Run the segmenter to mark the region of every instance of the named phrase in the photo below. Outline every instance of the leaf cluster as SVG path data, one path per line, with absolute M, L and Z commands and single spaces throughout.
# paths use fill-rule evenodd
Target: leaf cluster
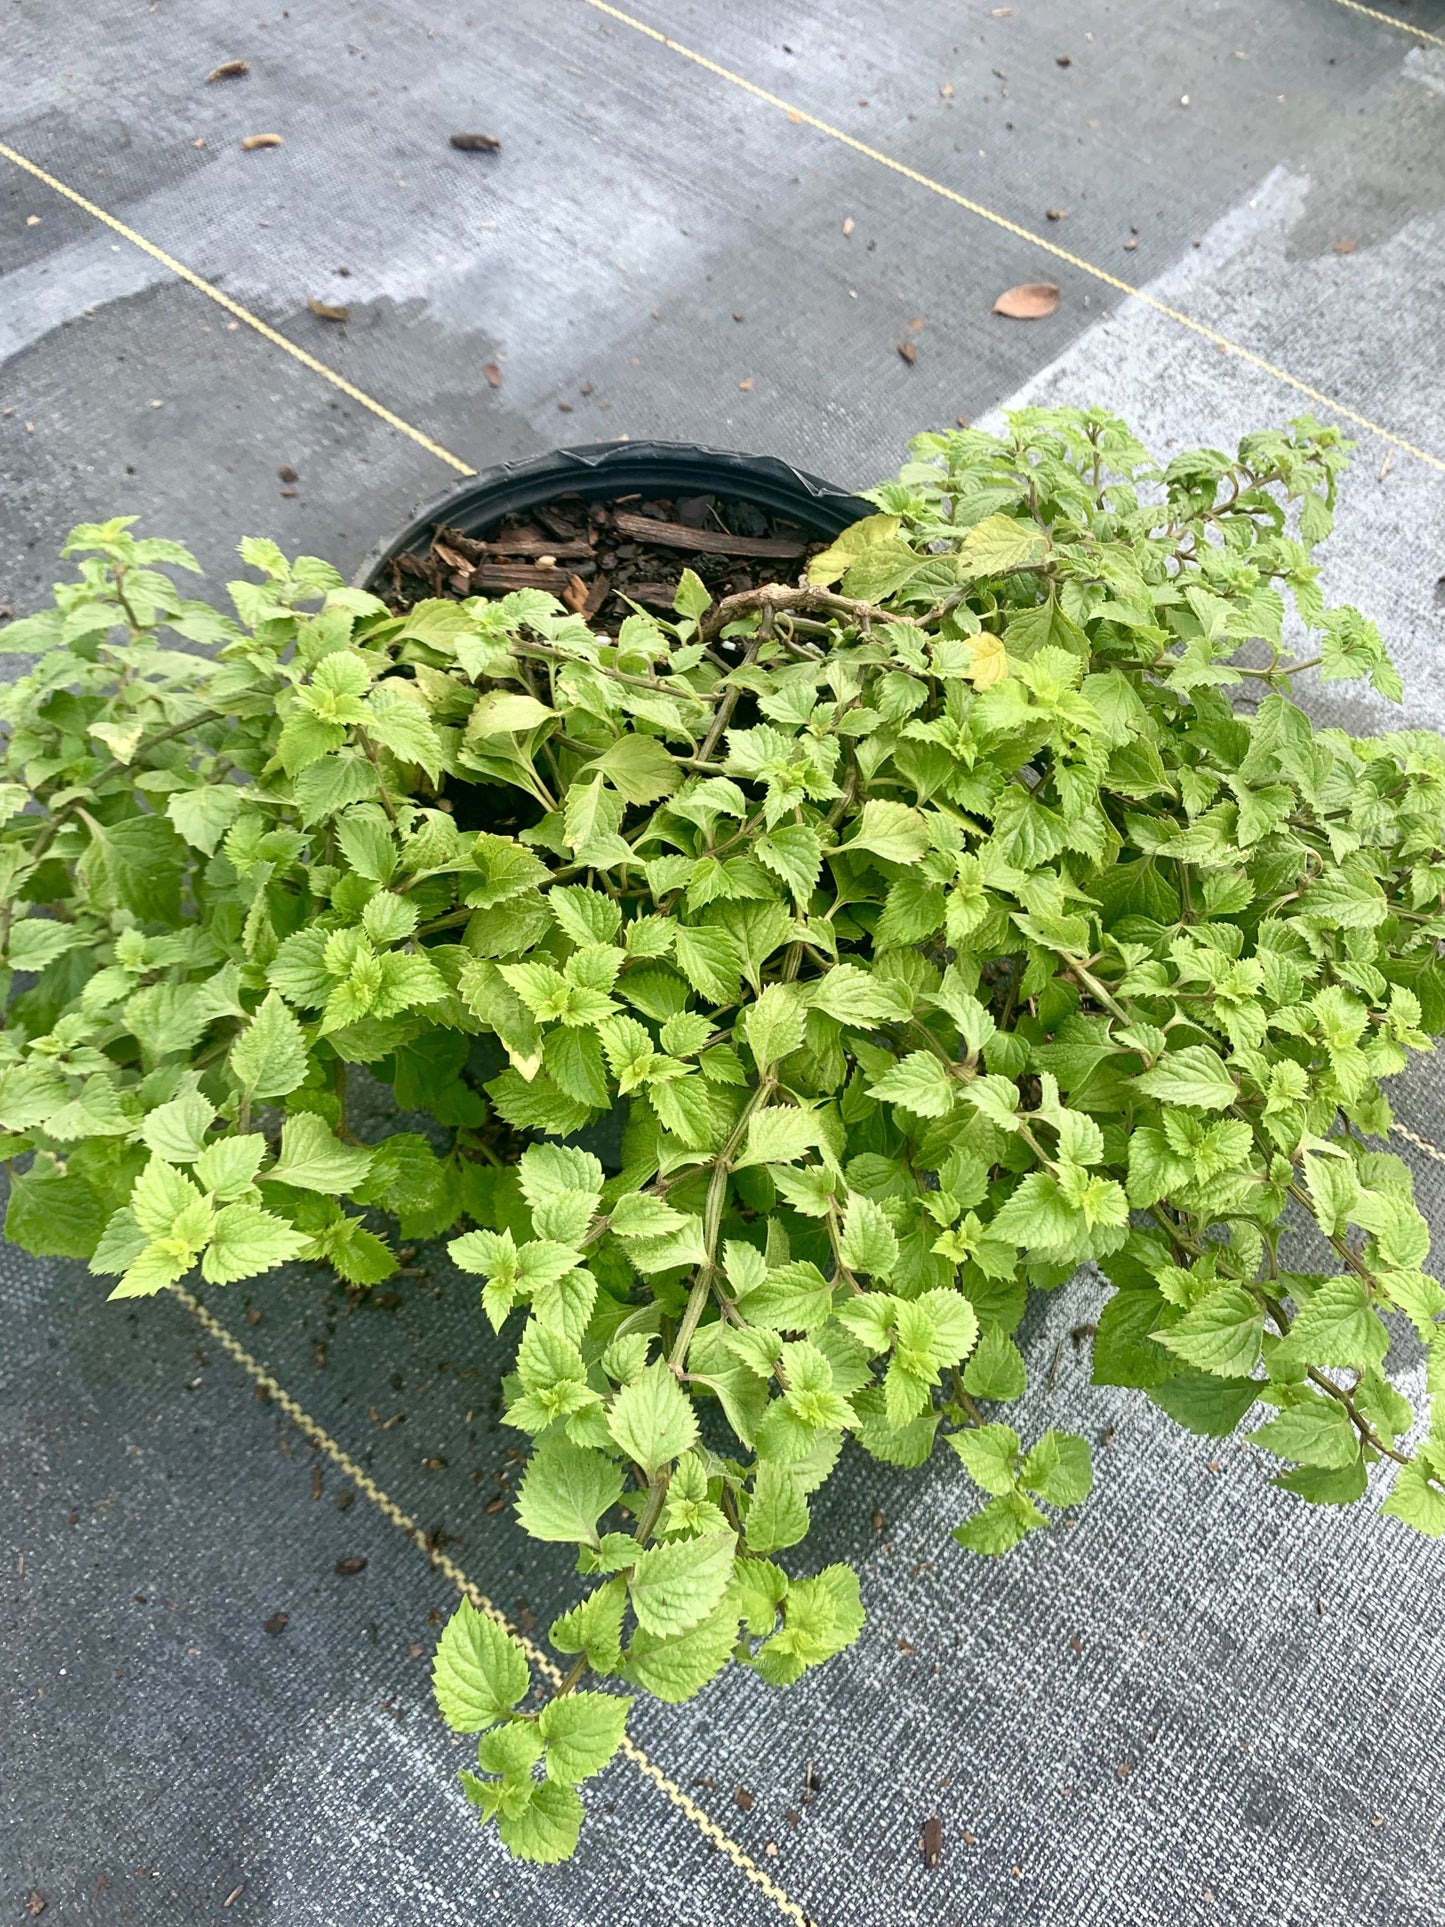
M 1433 733 L 1316 730 L 1290 693 L 1301 669 L 1400 690 L 1374 625 L 1321 599 L 1312 549 L 1328 533 L 1343 444 L 1313 421 L 1156 466 L 1119 421 L 1100 412 L 1026 410 L 1001 434 L 932 435 L 802 581 L 716 604 L 685 574 L 670 622 L 636 611 L 611 636 L 534 591 L 391 611 L 318 561 L 249 541 L 226 615 L 177 591 L 190 556 L 116 521 L 72 532 L 79 578 L 0 641 L 38 662 L 4 693 L 0 930 L 10 1003 L 0 1046 L 0 1148 L 12 1167 L 7 1234 L 31 1251 L 83 1258 L 124 1297 L 149 1295 L 193 1272 L 219 1286 L 297 1258 L 324 1258 L 359 1289 L 393 1270 L 388 1217 L 410 1238 L 446 1235 L 494 1330 L 517 1336 L 506 1415 L 531 1448 L 516 1512 L 534 1537 L 575 1546 L 583 1596 L 550 1630 L 573 1669 L 538 1714 L 523 1650 L 470 1606 L 446 1630 L 435 1675 L 445 1717 L 482 1737 L 467 1794 L 519 1855 L 549 1861 L 573 1850 L 585 1780 L 620 1744 L 627 1699 L 576 1687 L 585 1673 L 678 1701 L 736 1662 L 783 1686 L 848 1646 L 863 1623 L 853 1570 L 797 1571 L 814 1497 L 848 1441 L 890 1465 L 923 1466 L 942 1434 L 980 1499 L 954 1536 L 971 1553 L 1000 1554 L 1089 1493 L 1087 1442 L 1051 1429 L 1030 1440 L 989 1412 L 1026 1392 L 1018 1333 L 1029 1300 L 1089 1266 L 1102 1279 L 1093 1378 L 1138 1389 L 1192 1432 L 1222 1435 L 1250 1417 L 1282 1487 L 1316 1504 L 1348 1502 L 1387 1467 L 1385 1510 L 1427 1534 L 1445 1533 L 1445 1431 L 1397 1382 L 1424 1347 L 1427 1394 L 1445 1380 L 1444 1303 L 1382 1085 L 1445 1026 L 1445 751 Z M 360 1143 L 348 1125 L 347 1078 L 361 1065 L 436 1126 Z M 588 1131 L 616 1111 L 621 1151 L 604 1169 Z

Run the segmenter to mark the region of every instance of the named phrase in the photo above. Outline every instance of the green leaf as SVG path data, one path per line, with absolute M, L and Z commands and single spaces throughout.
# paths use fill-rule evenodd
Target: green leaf
M 678 924 L 675 934 L 675 948 L 678 965 L 695 991 L 716 1007 L 726 1007 L 737 1001 L 741 961 L 737 946 L 727 932 L 714 926 L 695 927 Z
M 774 1106 L 756 1113 L 749 1119 L 745 1148 L 733 1167 L 739 1169 L 760 1164 L 787 1163 L 804 1156 L 819 1140 L 819 1124 L 810 1113 L 791 1107 Z
M 958 552 L 960 575 L 964 579 L 1007 573 L 1036 558 L 1044 546 L 1044 535 L 1035 523 L 1016 520 L 1007 514 L 995 513 L 977 522 L 965 535 Z
M 1149 1392 L 1150 1399 L 1178 1424 L 1193 1433 L 1208 1436 L 1223 1436 L 1233 1431 L 1258 1398 L 1261 1388 L 1260 1382 L 1247 1378 L 1222 1378 L 1206 1372 L 1185 1371 L 1153 1385 Z M 1148 1294 L 1120 1294 L 1125 1297 Z
M 1020 1484 L 1053 1505 L 1069 1506 L 1081 1503 L 1092 1488 L 1092 1459 L 1088 1441 L 1075 1435 L 1051 1429 L 1046 1431 L 1026 1455 L 1020 1468 Z
M 106 1204 L 81 1177 L 66 1172 L 49 1153 L 39 1152 L 26 1173 L 11 1172 L 9 1198 L 5 1220 L 5 1237 L 33 1255 L 47 1257 L 88 1258 L 95 1249 L 107 1222 Z
M 758 1000 L 745 1011 L 743 1023 L 747 1041 L 759 1071 L 764 1071 L 802 1047 L 805 1015 L 800 991 L 792 984 L 771 984 L 766 986 Z
M 1001 1424 L 989 1424 L 976 1428 L 946 1434 L 947 1442 L 959 1456 L 974 1483 L 983 1491 L 997 1495 L 1013 1491 L 1017 1479 L 1020 1442 L 1018 1435 L 1012 1428 Z
M 692 1698 L 725 1667 L 738 1640 L 740 1612 L 731 1587 L 719 1606 L 687 1632 L 669 1636 L 655 1634 L 640 1626 L 633 1635 L 622 1670 L 628 1681 L 667 1703 L 677 1704 Z M 740 1562 L 754 1568 L 762 1561 Z
M 901 526 L 901 518 L 895 515 L 875 514 L 852 524 L 837 536 L 830 547 L 811 558 L 807 567 L 808 581 L 814 585 L 827 586 L 841 578 L 863 552 L 872 547 L 893 543 Z
M 443 1630 L 434 1657 L 432 1680 L 436 1699 L 444 1720 L 456 1731 L 477 1732 L 505 1719 L 527 1692 L 530 1680 L 526 1657 L 515 1639 L 494 1619 L 463 1599 Z
M 684 568 L 672 604 L 674 611 L 695 621 L 699 619 L 711 605 L 711 595 L 701 580 L 691 568 Z
M 641 805 L 656 801 L 673 793 L 681 781 L 682 771 L 658 738 L 640 734 L 629 734 L 618 739 L 598 758 L 579 771 L 578 782 L 600 773 L 630 804 Z
M 334 1195 L 351 1192 L 364 1182 L 372 1161 L 372 1151 L 362 1146 L 346 1144 L 335 1138 L 323 1119 L 312 1113 L 302 1112 L 290 1116 L 284 1124 L 278 1161 L 265 1175 L 268 1180 L 283 1182 L 294 1187 Z
M 598 1519 L 620 1498 L 624 1483 L 621 1469 L 604 1455 L 562 1439 L 545 1439 L 538 1445 L 528 1465 L 517 1500 L 517 1517 L 524 1530 L 538 1540 L 596 1544 Z
M 1238 1091 L 1221 1059 L 1206 1046 L 1188 1046 L 1165 1056 L 1152 1070 L 1143 1073 L 1134 1080 L 1136 1088 L 1166 1104 L 1183 1105 L 1206 1110 L 1223 1109 L 1237 1102 Z
M 201 1155 L 206 1134 L 215 1117 L 214 1107 L 198 1091 L 192 1091 L 158 1107 L 149 1114 L 141 1128 L 142 1138 L 146 1145 L 161 1158 L 172 1164 L 192 1163 Z
M 300 1255 L 310 1241 L 284 1220 L 251 1204 L 234 1203 L 224 1206 L 216 1215 L 209 1245 L 201 1261 L 202 1276 L 212 1284 L 224 1284 L 260 1274 Z
M 1428 1463 L 1423 1448 L 1421 1454 L 1397 1471 L 1391 1493 L 1382 1507 L 1382 1511 L 1401 1520 L 1428 1538 L 1445 1537 L 1445 1461 L 1445 1454 L 1437 1451 Z
M 1323 1280 L 1296 1314 L 1286 1345 L 1289 1356 L 1305 1363 L 1364 1369 L 1379 1365 L 1389 1348 L 1389 1334 L 1373 1308 L 1365 1285 L 1351 1274 Z
M 550 1865 L 570 1858 L 576 1849 L 585 1810 L 573 1786 L 551 1781 L 535 1785 L 526 1804 L 517 1813 L 499 1812 L 497 1829 L 505 1846 L 516 1858 L 533 1864 Z
M 898 1104 L 922 1117 L 937 1118 L 946 1116 L 953 1110 L 958 1087 L 949 1078 L 946 1068 L 930 1051 L 918 1050 L 908 1054 L 870 1085 L 870 1096 Z
M 909 806 L 886 800 L 871 799 L 865 803 L 854 835 L 847 846 L 848 850 L 865 850 L 886 860 L 902 864 L 912 864 L 921 861 L 929 849 L 928 825 L 921 813 Z
M 209 857 L 213 855 L 241 807 L 244 793 L 238 786 L 220 784 L 173 792 L 166 800 L 166 812 L 174 827 L 185 841 Z
M 1007 1403 L 1021 1396 L 1027 1385 L 1027 1371 L 1019 1348 L 996 1326 L 984 1330 L 972 1355 L 964 1368 L 964 1387 L 973 1397 Z
M 594 1691 L 578 1691 L 551 1701 L 541 1712 L 538 1729 L 546 1744 L 546 1769 L 549 1780 L 574 1783 L 600 1772 L 612 1759 L 620 1746 L 632 1702 L 630 1698 Z
M 851 1191 L 848 1196 L 844 1230 L 840 1245 L 840 1253 L 843 1263 L 855 1272 L 862 1272 L 884 1283 L 891 1277 L 898 1261 L 899 1251 L 898 1240 L 881 1206 L 870 1198 Z
M 1012 1492 L 993 1499 L 978 1513 L 954 1529 L 952 1536 L 965 1550 L 988 1556 L 995 1556 L 1011 1549 L 1031 1531 L 1048 1524 L 1046 1516 L 1021 1492 Z
M 1153 1339 L 1190 1365 L 1223 1378 L 1247 1377 L 1259 1359 L 1263 1326 L 1263 1310 L 1257 1298 L 1242 1286 L 1229 1285 L 1211 1292 L 1167 1330 L 1156 1330 Z
M 180 918 L 182 872 L 187 850 L 166 818 L 154 815 L 137 815 L 103 827 L 86 817 L 92 840 L 83 862 L 85 874 L 94 889 L 102 890 L 141 921 L 175 925 Z
M 276 991 L 270 991 L 252 1021 L 233 1046 L 230 1056 L 230 1068 L 244 1091 L 255 1100 L 285 1096 L 298 1087 L 306 1075 L 308 1056 L 302 1028 Z
M 622 1451 L 650 1475 L 697 1443 L 697 1423 L 692 1406 L 673 1373 L 661 1362 L 649 1367 L 617 1393 L 607 1416 L 608 1430 Z
M 1261 1444 L 1278 1456 L 1309 1465 L 1333 1470 L 1351 1465 L 1360 1454 L 1360 1438 L 1340 1402 L 1313 1394 L 1286 1408 L 1250 1435 L 1252 1443 Z
M 745 1522 L 745 1535 L 749 1551 L 755 1554 L 771 1552 L 799 1543 L 807 1534 L 810 1522 L 807 1500 L 792 1467 L 770 1459 L 762 1459 L 758 1464 Z
M 640 1627 L 663 1637 L 686 1632 L 709 1616 L 722 1599 L 732 1575 L 736 1540 L 733 1532 L 723 1531 L 697 1538 L 677 1540 L 657 1545 L 638 1555 L 630 1583 L 630 1597 Z

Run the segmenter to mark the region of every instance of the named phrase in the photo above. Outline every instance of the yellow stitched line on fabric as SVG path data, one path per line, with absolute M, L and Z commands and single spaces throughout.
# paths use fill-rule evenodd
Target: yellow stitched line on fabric
M 1445 1164 L 1445 1152 L 1425 1138 L 1395 1120 L 1391 1127 L 1394 1132 L 1440 1163 Z
M 465 477 L 478 471 L 257 316 L 204 278 L 113 215 L 9 146 L 0 142 L 0 155 L 75 205 L 129 242 L 317 375 Z
M 1164 301 L 1039 234 L 858 139 L 603 0 L 583 0 L 585 4 L 765 103 L 786 113 L 791 121 L 803 124 L 1118 291 L 1142 303 L 1216 346 L 1272 377 L 1318 405 L 1443 473 L 1445 459 L 1420 447 Z
M 1360 0 L 1336 0 L 1339 4 L 1351 11 L 1433 44 L 1445 46 L 1445 39 L 1414 24 L 1360 3 Z
M 480 1611 L 488 1615 L 522 1645 L 531 1663 L 555 1686 L 562 1684 L 562 1672 L 546 1653 L 509 1623 L 503 1613 L 443 1550 L 428 1546 L 418 1525 L 245 1348 L 232 1332 L 183 1286 L 173 1285 L 170 1291 L 208 1333 L 306 1436 L 313 1440 L 393 1525 Z M 624 1736 L 620 1751 L 701 1833 L 796 1927 L 817 1927 L 808 1914 L 630 1737 Z

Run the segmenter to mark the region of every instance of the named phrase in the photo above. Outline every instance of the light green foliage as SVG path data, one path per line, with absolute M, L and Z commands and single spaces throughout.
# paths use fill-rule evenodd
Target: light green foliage
M 443 1238 L 489 1324 L 516 1346 L 505 1415 L 531 1455 L 515 1506 L 527 1532 L 576 1547 L 580 1599 L 551 1629 L 575 1665 L 546 1709 L 530 1711 L 528 1657 L 496 1624 L 464 1606 L 437 1649 L 437 1697 L 448 1720 L 482 1736 L 465 1792 L 517 1854 L 546 1861 L 571 1853 L 583 1813 L 576 1789 L 620 1744 L 627 1700 L 576 1687 L 586 1672 L 678 1701 L 736 1660 L 781 1686 L 845 1648 L 863 1624 L 855 1574 L 809 1560 L 810 1503 L 846 1447 L 916 1467 L 947 1437 L 980 1501 L 954 1535 L 968 1551 L 997 1555 L 1088 1495 L 1085 1441 L 1054 1429 L 1027 1437 L 992 1411 L 1027 1389 L 1017 1332 L 1028 1298 L 1088 1263 L 1107 1277 L 1092 1355 L 1097 1382 L 1137 1387 L 1191 1431 L 1217 1436 L 1243 1422 L 1300 1498 L 1342 1504 L 1378 1480 L 1388 1513 L 1425 1534 L 1445 1532 L 1445 1431 L 1393 1384 L 1396 1339 L 1428 1347 L 1427 1388 L 1445 1382 L 1444 1302 L 1406 1166 L 1381 1148 L 1392 1117 L 1381 1085 L 1445 1027 L 1445 749 L 1424 730 L 1360 739 L 1312 727 L 1290 692 L 1302 664 L 1400 694 L 1380 637 L 1359 612 L 1324 608 L 1310 551 L 1327 527 L 1343 444 L 1311 421 L 1155 466 L 1119 421 L 1100 413 L 1022 411 L 1002 434 L 932 435 L 794 590 L 762 590 L 723 627 L 700 582 L 685 575 L 671 622 L 636 613 L 611 637 L 535 591 L 389 611 L 317 561 L 247 542 L 229 617 L 181 595 L 184 550 L 135 538 L 124 520 L 73 532 L 79 577 L 0 640 L 37 663 L 0 693 L 0 948 L 9 1008 L 0 1043 L 0 1146 L 12 1170 L 7 1233 L 32 1251 L 87 1259 L 120 1298 L 251 1277 L 294 1256 L 326 1260 L 361 1290 L 394 1268 L 381 1212 L 409 1238 Z M 348 1067 L 364 1063 L 437 1128 L 356 1143 L 345 1104 Z M 565 1142 L 616 1106 L 623 1112 L 622 1171 Z M 503 1067 L 480 1089 L 468 1069 L 477 1038 Z

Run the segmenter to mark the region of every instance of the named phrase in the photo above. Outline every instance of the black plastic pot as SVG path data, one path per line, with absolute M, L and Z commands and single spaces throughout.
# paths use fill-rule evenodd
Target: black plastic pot
M 524 461 L 497 465 L 419 508 L 400 533 L 369 554 L 354 578 L 356 586 L 381 593 L 387 564 L 410 549 L 428 546 L 435 530 L 444 524 L 474 538 L 485 538 L 504 517 L 542 507 L 568 494 L 599 502 L 639 492 L 645 496 L 712 493 L 783 515 L 818 537 L 829 537 L 873 511 L 869 503 L 776 458 L 662 442 L 625 442 L 559 450 Z

